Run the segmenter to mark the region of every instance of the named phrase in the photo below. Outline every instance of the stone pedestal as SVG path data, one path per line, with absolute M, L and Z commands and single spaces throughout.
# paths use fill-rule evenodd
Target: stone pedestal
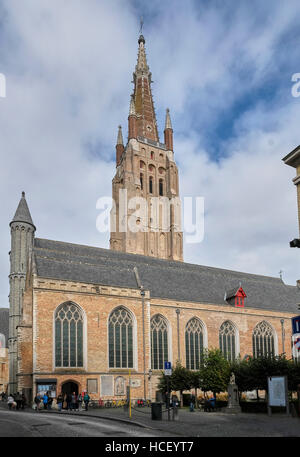
M 238 389 L 238 388 L 236 384 L 229 384 L 228 387 L 228 406 L 222 410 L 227 413 L 239 413 L 241 412 L 241 408 L 239 404 Z

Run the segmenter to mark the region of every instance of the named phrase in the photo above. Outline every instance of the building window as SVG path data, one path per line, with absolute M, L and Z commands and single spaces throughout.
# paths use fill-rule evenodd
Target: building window
M 140 176 L 140 180 L 141 190 L 143 190 L 143 175 L 141 172 Z
M 274 336 L 274 332 L 271 326 L 265 321 L 258 323 L 254 329 L 252 337 L 253 347 L 253 355 L 255 358 L 260 357 L 271 357 L 275 356 Z
M 164 362 L 168 361 L 168 327 L 166 319 L 158 314 L 151 318 L 151 365 L 152 369 L 164 369 Z
M 154 159 L 154 153 L 155 152 L 151 151 L 150 156 L 153 161 Z
M 186 355 L 186 368 L 193 370 L 199 370 L 203 359 L 203 348 L 204 350 L 203 341 L 203 326 L 199 319 L 193 317 L 186 325 L 185 335 Z
M 161 178 L 159 181 L 159 195 L 162 196 L 163 196 L 163 181 Z
M 98 392 L 98 380 L 96 379 L 87 379 L 87 392 L 91 394 L 97 394 Z
M 109 316 L 109 368 L 133 368 L 133 321 L 130 313 L 123 307 L 119 307 Z
M 219 332 L 219 341 L 220 349 L 222 352 L 225 358 L 229 361 L 234 361 L 236 357 L 236 331 L 234 325 L 229 321 L 225 321 L 221 326 Z
M 83 317 L 82 312 L 78 306 L 73 303 L 65 303 L 58 307 L 55 314 L 55 367 L 83 367 Z
M 153 179 L 151 176 L 149 179 L 149 193 L 151 193 L 152 195 L 153 191 Z

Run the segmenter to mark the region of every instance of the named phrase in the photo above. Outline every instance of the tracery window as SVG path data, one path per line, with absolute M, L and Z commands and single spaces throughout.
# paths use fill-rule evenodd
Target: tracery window
M 252 337 L 253 349 L 253 357 L 270 357 L 275 356 L 274 332 L 271 326 L 265 321 L 258 323 L 254 329 Z
M 193 318 L 186 324 L 185 334 L 186 356 L 186 368 L 193 370 L 199 370 L 202 362 L 203 356 L 203 351 L 204 347 L 203 344 L 203 326 L 199 319 Z
M 57 308 L 55 315 L 55 367 L 83 367 L 83 315 L 79 306 L 71 302 L 69 303 L 64 303 Z
M 168 361 L 168 325 L 166 319 L 158 314 L 153 316 L 151 320 L 151 365 L 152 369 L 164 369 L 164 362 Z
M 225 358 L 229 361 L 234 361 L 236 357 L 236 330 L 233 324 L 229 321 L 225 321 L 221 326 L 219 332 L 219 343 L 220 349 L 222 352 Z
M 110 315 L 109 320 L 109 368 L 133 368 L 133 320 L 129 311 L 123 307 L 119 307 Z

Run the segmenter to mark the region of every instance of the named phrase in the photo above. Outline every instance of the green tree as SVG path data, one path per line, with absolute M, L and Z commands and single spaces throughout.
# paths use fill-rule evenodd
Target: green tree
M 191 371 L 181 365 L 180 362 L 177 362 L 175 368 L 174 368 L 171 376 L 165 376 L 163 371 L 159 379 L 158 388 L 161 392 L 165 394 L 169 386 L 169 391 L 174 390 L 180 392 L 180 403 L 182 407 L 183 397 L 182 395 L 184 390 L 190 390 L 192 386 L 192 378 Z
M 227 387 L 229 382 L 230 374 L 230 364 L 224 357 L 222 353 L 219 349 L 213 349 L 204 351 L 203 364 L 200 370 L 200 387 L 204 392 L 211 391 L 213 392 L 214 396 L 218 393 L 222 392 L 227 391 Z

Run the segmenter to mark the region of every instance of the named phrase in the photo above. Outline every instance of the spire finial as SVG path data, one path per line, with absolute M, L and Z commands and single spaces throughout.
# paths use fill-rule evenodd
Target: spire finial
M 142 35 L 142 31 L 144 23 L 143 18 L 141 15 L 140 22 L 140 27 L 139 34 Z
M 22 198 L 25 198 L 25 192 L 23 190 L 22 194 Z

